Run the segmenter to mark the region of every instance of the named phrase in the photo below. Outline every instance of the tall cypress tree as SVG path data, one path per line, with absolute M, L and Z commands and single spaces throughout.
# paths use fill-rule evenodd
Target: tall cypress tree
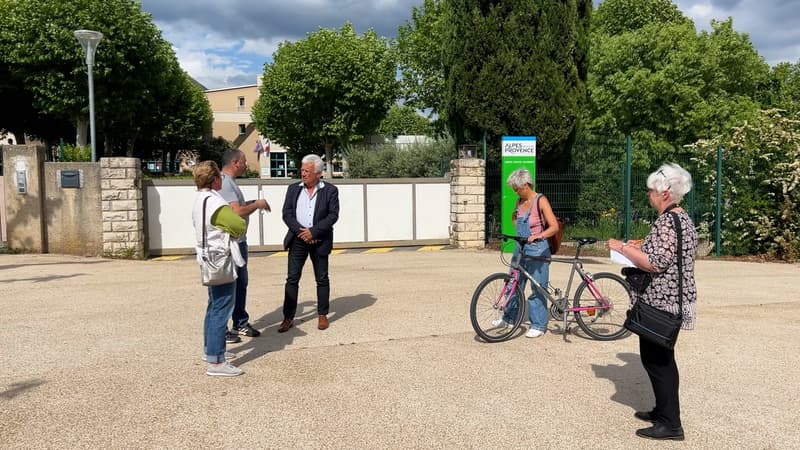
M 586 100 L 586 88 L 589 20 L 592 8 L 590 0 L 446 0 L 448 19 L 445 49 L 446 109 L 451 131 L 459 143 L 478 140 L 485 130 L 491 142 L 496 143 L 502 135 L 537 135 L 538 161 L 549 168 L 569 164 L 569 150 L 577 132 L 581 112 Z

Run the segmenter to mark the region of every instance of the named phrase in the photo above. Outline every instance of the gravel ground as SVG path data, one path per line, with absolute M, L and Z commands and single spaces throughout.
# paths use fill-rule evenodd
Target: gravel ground
M 278 335 L 287 258 L 279 254 L 251 254 L 248 309 L 253 323 L 264 335 L 230 346 L 246 375 L 227 379 L 206 376 L 202 353 L 202 326 L 206 297 L 194 259 L 131 261 L 52 255 L 0 255 L 0 448 L 427 448 L 578 448 L 582 449 L 661 448 L 800 449 L 800 435 L 796 424 L 799 369 L 797 357 L 800 293 L 799 265 L 705 260 L 698 261 L 697 278 L 699 294 L 697 330 L 682 333 L 677 347 L 685 443 L 664 443 L 637 438 L 633 431 L 646 425 L 632 417 L 635 410 L 652 407 L 652 393 L 638 358 L 637 338 L 598 343 L 572 333 L 567 339 L 552 330 L 540 339 L 517 338 L 497 345 L 477 341 L 469 323 L 468 307 L 473 289 L 486 274 L 504 270 L 495 251 L 444 250 L 435 252 L 397 251 L 386 253 L 349 252 L 331 257 L 331 328 L 317 331 L 313 277 L 309 263 L 303 278 L 297 327 Z M 605 258 L 593 258 L 585 265 L 591 272 L 620 271 Z M 551 280 L 561 286 L 568 276 L 565 265 L 552 265 Z

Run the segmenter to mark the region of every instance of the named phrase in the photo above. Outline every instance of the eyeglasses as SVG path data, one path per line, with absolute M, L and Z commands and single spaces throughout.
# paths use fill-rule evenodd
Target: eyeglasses
M 663 170 L 660 170 L 656 173 L 659 174 L 664 178 L 667 183 L 667 188 L 664 190 L 670 190 L 671 188 L 671 183 L 670 183 L 668 178 L 663 172 Z

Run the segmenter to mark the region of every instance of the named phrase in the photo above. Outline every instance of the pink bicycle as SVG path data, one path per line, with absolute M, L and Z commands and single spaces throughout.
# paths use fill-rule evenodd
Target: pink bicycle
M 552 287 L 551 281 L 547 289 L 543 287 L 520 265 L 524 257 L 520 251 L 507 262 L 501 250 L 501 261 L 510 267 L 509 272 L 492 274 L 480 282 L 473 295 L 470 307 L 470 317 L 473 328 L 479 337 L 486 342 L 501 342 L 511 338 L 518 330 L 527 316 L 527 299 L 520 284 L 521 277 L 525 277 L 530 287 L 549 300 L 551 318 L 563 321 L 564 340 L 570 331 L 568 324 L 568 314 L 572 314 L 579 327 L 590 337 L 597 340 L 612 340 L 625 337 L 630 333 L 623 326 L 631 300 L 631 289 L 621 276 L 611 273 L 592 274 L 584 270 L 580 255 L 583 246 L 597 242 L 595 237 L 578 237 L 570 239 L 577 242 L 577 249 L 574 258 L 549 258 L 551 262 L 572 264 L 566 290 Z M 571 288 L 576 272 L 581 281 L 576 289 L 571 308 L 569 304 Z M 528 241 L 525 237 L 503 235 L 503 239 L 516 241 L 519 249 Z M 513 317 L 511 323 L 503 320 L 507 308 Z

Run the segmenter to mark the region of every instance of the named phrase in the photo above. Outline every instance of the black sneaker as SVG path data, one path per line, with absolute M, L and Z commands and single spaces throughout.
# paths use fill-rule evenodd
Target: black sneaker
M 235 328 L 231 332 L 236 335 L 242 335 L 250 337 L 257 337 L 261 334 L 258 330 L 254 328 L 248 323 L 244 326 Z
M 231 331 L 227 331 L 225 336 L 226 338 L 226 343 L 237 343 L 241 342 L 241 338 L 234 332 Z

